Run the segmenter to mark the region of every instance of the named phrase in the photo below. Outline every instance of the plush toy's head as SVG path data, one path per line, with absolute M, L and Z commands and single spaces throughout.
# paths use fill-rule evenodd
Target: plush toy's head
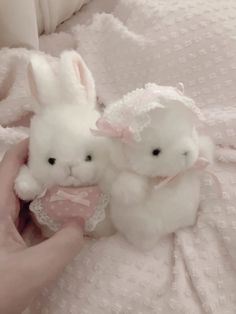
M 127 95 L 120 101 L 106 108 L 103 117 L 98 120 L 96 133 L 111 138 L 113 143 L 111 151 L 111 157 L 115 165 L 121 168 L 126 168 L 139 174 L 151 177 L 162 176 L 172 176 L 190 167 L 195 163 L 199 156 L 199 139 L 197 128 L 199 121 L 202 117 L 192 100 L 186 97 L 179 91 L 175 88 L 158 86 L 154 84 L 147 84 L 144 89 L 139 89 Z
M 96 184 L 104 169 L 106 162 L 106 139 L 96 137 L 91 134 L 90 128 L 94 127 L 99 114 L 95 107 L 95 90 L 93 78 L 90 72 L 81 58 L 77 53 L 70 51 L 62 54 L 62 55 L 56 66 L 50 65 L 44 56 L 34 56 L 31 60 L 29 68 L 29 81 L 33 95 L 37 101 L 35 104 L 35 115 L 32 119 L 31 123 L 29 155 L 29 166 L 35 178 L 46 187 L 55 185 L 68 186 L 78 186 Z
M 198 134 L 194 128 L 189 115 L 186 109 L 181 107 L 177 108 L 178 104 L 176 107 L 157 110 L 153 111 L 150 118 L 151 120 L 149 125 L 140 132 L 141 140 L 128 143 L 125 146 L 124 152 L 131 167 L 135 172 L 152 177 L 153 176 L 172 176 L 189 167 L 197 160 L 199 152 Z

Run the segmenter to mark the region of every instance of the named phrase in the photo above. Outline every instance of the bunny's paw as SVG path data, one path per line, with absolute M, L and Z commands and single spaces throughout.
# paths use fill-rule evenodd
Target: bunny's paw
M 23 165 L 16 179 L 15 184 L 15 191 L 19 198 L 25 201 L 29 201 L 34 199 L 37 196 L 42 193 L 42 188 L 34 178 L 30 172 L 28 167 Z

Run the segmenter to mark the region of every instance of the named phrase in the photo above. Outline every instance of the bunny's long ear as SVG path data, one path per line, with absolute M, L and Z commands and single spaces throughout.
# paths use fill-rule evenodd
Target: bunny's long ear
M 36 111 L 42 109 L 42 107 L 58 103 L 58 81 L 54 72 L 53 71 L 52 67 L 43 56 L 33 55 L 30 60 L 28 68 L 28 79 L 31 92 L 37 102 Z
M 60 69 L 61 83 L 63 84 L 63 88 L 68 101 L 70 102 L 74 102 L 79 100 L 79 103 L 83 102 L 86 105 L 95 106 L 96 100 L 95 83 L 92 74 L 79 54 L 74 51 L 67 51 L 61 54 Z

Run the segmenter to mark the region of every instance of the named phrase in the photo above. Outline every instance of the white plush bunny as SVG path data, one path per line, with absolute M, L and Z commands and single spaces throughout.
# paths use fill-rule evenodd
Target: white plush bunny
M 144 89 L 138 89 L 128 94 L 119 101 L 107 107 L 102 118 L 98 120 L 96 133 L 111 138 L 111 162 L 117 170 L 111 189 L 111 218 L 116 228 L 132 243 L 137 247 L 143 249 L 152 249 L 161 237 L 177 230 L 194 224 L 200 200 L 200 176 L 207 163 L 213 161 L 213 144 L 208 137 L 199 136 L 198 128 L 203 117 L 191 99 L 187 98 L 177 88 L 159 86 L 152 84 L 147 84 Z
M 106 166 L 107 156 L 107 148 L 106 139 L 96 137 L 91 134 L 90 129 L 94 127 L 99 115 L 95 105 L 96 101 L 94 81 L 92 75 L 79 55 L 73 51 L 67 51 L 62 54 L 57 64 L 49 64 L 45 57 L 36 55 L 32 57 L 29 67 L 29 83 L 33 94 L 36 100 L 35 107 L 35 114 L 31 121 L 28 164 L 22 167 L 15 183 L 15 191 L 21 199 L 27 201 L 34 200 L 30 208 L 36 215 L 37 220 L 43 225 L 57 229 L 59 225 L 52 220 L 56 217 L 62 216 L 66 219 L 67 214 L 64 210 L 71 211 L 71 217 L 78 215 L 78 205 L 82 206 L 80 215 L 88 218 L 92 213 L 97 201 L 102 202 L 101 206 L 105 206 L 107 201 L 99 199 L 100 192 L 97 186 Z M 110 233 L 110 224 L 106 230 L 106 221 L 98 226 L 99 232 L 103 234 Z M 49 212 L 45 212 L 42 208 L 43 204 Z M 83 187 L 82 191 L 75 187 Z

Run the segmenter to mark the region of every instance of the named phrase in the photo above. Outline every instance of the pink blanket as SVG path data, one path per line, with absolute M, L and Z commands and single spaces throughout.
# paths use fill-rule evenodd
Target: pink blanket
M 209 175 L 204 178 L 202 186 L 202 200 L 197 223 L 194 227 L 182 230 L 162 240 L 154 250 L 146 254 L 140 253 L 132 247 L 118 234 L 110 238 L 87 242 L 83 250 L 65 270 L 62 276 L 52 286 L 47 288 L 29 309 L 30 313 L 69 314 L 159 314 L 200 314 L 204 313 L 221 314 L 236 314 L 236 119 L 236 39 L 235 35 L 236 23 L 236 2 L 232 0 L 225 1 L 213 0 L 206 1 L 200 0 L 191 1 L 187 0 L 121 0 L 117 1 L 95 0 L 69 22 L 59 28 L 67 32 L 41 37 L 41 49 L 54 56 L 66 48 L 76 47 L 82 55 L 95 76 L 99 98 L 104 104 L 147 82 L 155 82 L 162 85 L 175 85 L 180 81 L 184 83 L 186 94 L 194 98 L 206 116 L 209 130 L 217 145 L 217 163 L 212 169 L 220 181 L 222 193 Z M 30 52 L 24 50 L 6 51 L 1 53 L 0 84 L 6 92 L 1 95 L 0 112 L 0 122 L 6 124 L 16 121 L 30 108 L 30 98 L 26 92 L 25 70 Z M 0 149 L 4 150 L 6 145 L 18 140 L 26 132 L 18 127 L 7 129 L 0 129 Z

